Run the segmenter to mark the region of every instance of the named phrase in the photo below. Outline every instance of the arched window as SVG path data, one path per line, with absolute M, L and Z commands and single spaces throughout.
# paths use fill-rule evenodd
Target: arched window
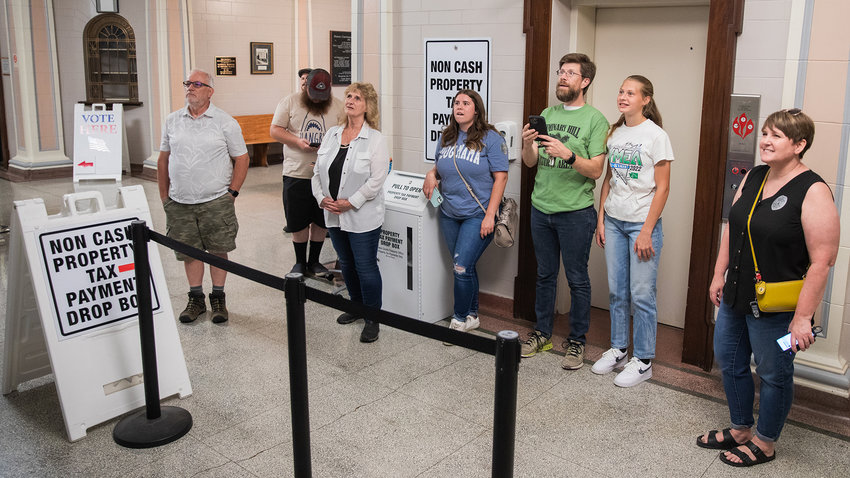
M 95 17 L 86 25 L 83 36 L 86 61 L 86 94 L 88 103 L 138 103 L 138 79 L 136 61 L 135 35 L 132 28 L 124 17 L 116 14 L 103 14 Z

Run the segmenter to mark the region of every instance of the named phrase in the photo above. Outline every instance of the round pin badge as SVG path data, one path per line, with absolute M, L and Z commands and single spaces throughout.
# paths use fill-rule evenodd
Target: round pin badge
M 775 199 L 771 205 L 771 209 L 774 211 L 781 209 L 786 204 L 788 199 L 785 195 L 781 195 Z

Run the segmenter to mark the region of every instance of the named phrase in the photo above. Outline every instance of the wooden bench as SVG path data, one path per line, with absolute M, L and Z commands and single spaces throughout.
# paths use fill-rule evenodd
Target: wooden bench
M 246 145 L 252 145 L 253 156 L 251 165 L 268 167 L 267 157 L 268 147 L 270 143 L 278 142 L 269 135 L 273 114 L 261 114 L 259 115 L 250 115 L 234 116 L 241 128 Z

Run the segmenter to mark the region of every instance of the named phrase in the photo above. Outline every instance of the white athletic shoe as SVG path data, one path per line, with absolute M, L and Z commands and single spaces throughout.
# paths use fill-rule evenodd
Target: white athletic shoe
M 614 384 L 621 387 L 632 387 L 652 377 L 652 364 L 645 364 L 634 356 L 627 364 L 624 370 L 615 377 Z
M 451 329 L 463 332 L 467 332 L 476 329 L 480 326 L 480 319 L 471 315 L 468 315 L 465 322 L 461 322 L 454 318 L 452 318 L 449 327 Z M 444 345 L 449 346 L 454 345 L 444 341 Z
M 592 373 L 601 375 L 606 374 L 616 369 L 624 366 L 628 358 L 627 352 L 622 352 L 616 348 L 610 348 L 609 350 L 605 351 L 600 359 L 594 363 L 591 369 Z

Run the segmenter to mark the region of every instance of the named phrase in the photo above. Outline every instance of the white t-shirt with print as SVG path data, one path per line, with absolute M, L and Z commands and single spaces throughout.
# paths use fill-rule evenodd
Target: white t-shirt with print
M 674 160 L 672 147 L 667 133 L 651 120 L 647 119 L 638 125 L 631 127 L 624 125 L 617 128 L 608 140 L 607 162 L 612 172 L 610 183 L 610 190 L 604 206 L 606 214 L 618 220 L 629 222 L 644 222 L 647 218 L 652 200 L 656 191 L 655 176 L 655 166 L 659 161 Z

